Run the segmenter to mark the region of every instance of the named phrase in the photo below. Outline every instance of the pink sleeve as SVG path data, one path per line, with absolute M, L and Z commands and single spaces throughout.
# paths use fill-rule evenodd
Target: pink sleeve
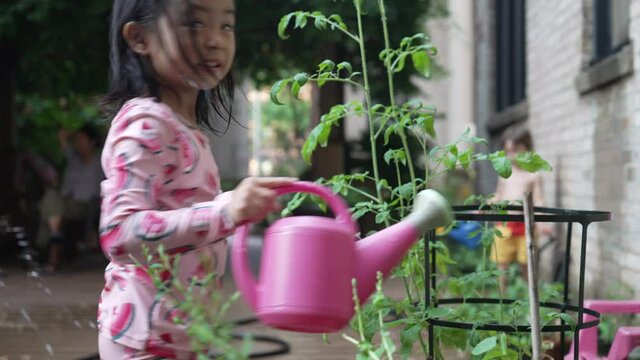
M 101 216 L 101 229 L 100 240 L 103 251 L 114 261 L 122 263 L 132 263 L 131 257 L 141 260 L 143 244 L 154 254 L 161 243 L 167 252 L 171 253 L 187 251 L 223 239 L 233 231 L 234 227 L 225 209 L 230 196 L 219 196 L 211 201 L 197 203 L 187 207 L 164 211 L 161 193 L 166 182 L 179 179 L 171 179 L 171 174 L 178 173 L 166 170 L 180 167 L 174 132 L 167 121 L 147 115 L 134 118 L 114 120 L 113 128 L 104 150 L 106 154 L 103 164 L 107 178 Z

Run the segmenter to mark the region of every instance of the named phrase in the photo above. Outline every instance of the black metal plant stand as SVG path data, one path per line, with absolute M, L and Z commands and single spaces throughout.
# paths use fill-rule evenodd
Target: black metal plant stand
M 584 308 L 584 289 L 587 235 L 588 226 L 594 222 L 600 222 L 612 220 L 611 212 L 570 210 L 551 208 L 535 207 L 535 222 L 548 223 L 566 223 L 567 227 L 565 256 L 564 261 L 564 290 L 562 303 L 540 302 L 541 307 L 557 309 L 564 313 L 568 311 L 577 313 L 577 319 L 573 341 L 574 347 L 573 352 L 574 360 L 579 360 L 579 334 L 582 329 L 590 328 L 598 325 L 600 320 L 600 314 L 593 310 Z M 511 299 L 485 298 L 450 298 L 438 299 L 436 289 L 437 274 L 436 269 L 436 249 L 430 245 L 436 240 L 435 231 L 430 231 L 427 236 L 425 251 L 425 302 L 428 308 L 443 305 L 467 303 L 468 304 L 511 304 L 517 300 Z M 518 325 L 486 324 L 479 326 L 469 323 L 454 321 L 442 320 L 437 318 L 428 320 L 429 359 L 434 360 L 434 328 L 439 327 L 497 331 L 509 333 L 527 333 L 531 330 L 529 325 Z M 456 206 L 454 210 L 455 219 L 465 221 L 496 222 L 524 222 L 523 208 L 519 206 L 507 206 L 506 210 L 519 213 L 503 214 L 492 213 L 487 210 L 479 210 L 477 206 Z M 579 268 L 578 297 L 577 305 L 569 297 L 569 268 L 570 264 L 572 232 L 574 224 L 580 224 L 582 228 Z M 560 332 L 561 338 L 561 353 L 565 354 L 565 332 L 572 330 L 570 325 L 566 324 L 562 321 L 561 325 L 547 325 L 542 328 L 541 332 Z M 583 322 L 583 314 L 593 315 L 597 320 Z

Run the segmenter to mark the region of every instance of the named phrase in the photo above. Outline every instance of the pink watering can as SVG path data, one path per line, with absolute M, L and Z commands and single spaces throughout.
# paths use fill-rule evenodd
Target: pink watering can
M 399 263 L 412 245 L 426 230 L 446 225 L 453 219 L 449 203 L 435 191 L 426 189 L 418 194 L 411 214 L 403 221 L 366 238 L 355 241 L 359 229 L 352 219 L 345 202 L 326 188 L 310 182 L 299 182 L 277 189 L 278 194 L 301 192 L 315 194 L 324 199 L 335 215 L 335 219 L 316 216 L 300 216 L 284 218 L 273 223 L 265 232 L 259 280 L 255 279 L 250 270 L 247 244 L 248 226 L 238 227 L 232 246 L 232 267 L 236 285 L 261 322 L 269 326 L 285 330 L 315 333 L 327 333 L 337 331 L 344 327 L 354 314 L 351 283 L 353 278 L 357 279 L 357 293 L 361 302 L 365 302 L 375 288 L 377 271 L 382 272 L 386 276 L 395 265 Z

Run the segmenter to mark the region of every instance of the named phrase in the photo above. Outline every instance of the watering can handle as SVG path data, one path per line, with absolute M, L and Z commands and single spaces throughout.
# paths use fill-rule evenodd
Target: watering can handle
M 352 218 L 347 205 L 342 198 L 336 195 L 327 187 L 311 182 L 298 181 L 290 185 L 285 185 L 275 189 L 278 195 L 282 195 L 290 193 L 295 193 L 300 192 L 313 194 L 319 196 L 325 201 L 336 217 L 336 221 L 349 227 L 349 228 L 354 235 L 359 231 L 358 227 Z
M 249 262 L 248 238 L 249 228 L 248 224 L 237 227 L 232 246 L 232 266 L 234 279 L 238 288 L 251 308 L 255 311 L 257 303 L 257 290 L 258 284 L 250 269 Z M 319 196 L 326 201 L 329 207 L 336 216 L 336 222 L 346 225 L 354 235 L 359 231 L 357 225 L 353 220 L 346 204 L 343 199 L 335 195 L 326 187 L 310 182 L 295 182 L 295 183 L 276 188 L 275 190 L 278 195 L 297 192 L 311 193 Z

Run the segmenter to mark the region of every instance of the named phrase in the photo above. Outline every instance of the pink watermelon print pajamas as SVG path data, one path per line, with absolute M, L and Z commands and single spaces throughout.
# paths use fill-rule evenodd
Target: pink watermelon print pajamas
M 168 358 L 190 358 L 186 326 L 175 324 L 173 319 L 183 317 L 170 300 L 158 295 L 145 269 L 139 267 L 132 257 L 143 263 L 142 252 L 143 243 L 153 252 L 161 243 L 169 254 L 181 254 L 179 277 L 186 283 L 195 277 L 205 277 L 210 270 L 221 276 L 225 269 L 226 249 L 225 237 L 235 230 L 225 209 L 230 197 L 228 193 L 221 194 L 218 171 L 206 136 L 179 119 L 169 107 L 150 98 L 137 98 L 127 102 L 113 120 L 102 155 L 102 164 L 106 178 L 102 185 L 102 198 L 100 228 L 100 240 L 103 251 L 111 260 L 105 272 L 105 284 L 99 304 L 98 320 L 102 345 L 106 338 L 125 347 Z

